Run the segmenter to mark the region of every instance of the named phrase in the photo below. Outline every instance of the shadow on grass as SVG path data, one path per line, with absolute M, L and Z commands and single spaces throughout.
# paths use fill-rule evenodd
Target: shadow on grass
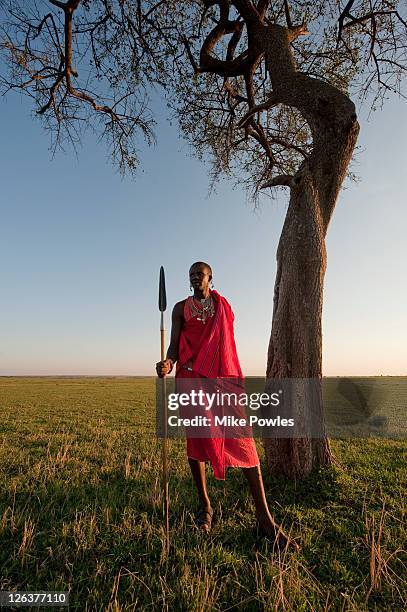
M 218 574 L 227 576 L 237 568 L 254 567 L 257 551 L 271 560 L 272 543 L 258 539 L 253 530 L 255 522 L 254 509 L 245 477 L 239 468 L 228 469 L 225 482 L 215 480 L 208 469 L 208 491 L 219 518 L 209 539 L 194 528 L 193 519 L 198 503 L 194 484 L 188 471 L 185 456 L 185 466 L 173 462 L 170 468 L 170 512 L 171 546 L 170 557 L 163 556 L 164 544 L 163 499 L 160 475 L 153 469 L 142 472 L 138 478 L 126 477 L 122 468 L 109 471 L 94 470 L 75 483 L 69 481 L 69 466 L 42 484 L 27 483 L 25 489 L 0 493 L 0 537 L 0 552 L 1 588 L 6 588 L 72 590 L 73 607 L 80 610 L 84 601 L 95 602 L 88 594 L 93 590 L 99 602 L 109 600 L 112 583 L 123 567 L 143 576 L 156 601 L 161 597 L 159 585 L 154 583 L 154 576 L 165 571 L 182 574 L 184 567 L 215 567 Z M 315 471 L 306 479 L 295 483 L 269 476 L 262 465 L 270 508 L 276 520 L 283 523 L 286 531 L 292 527 L 292 535 L 304 540 L 300 557 L 320 582 L 340 588 L 356 587 L 364 579 L 369 563 L 369 552 L 360 544 L 364 534 L 362 498 L 355 496 L 351 507 L 344 503 L 340 474 L 335 468 Z M 396 461 L 398 449 L 378 449 L 378 460 Z M 35 526 L 31 544 L 22 550 L 28 519 Z M 146 595 L 141 584 L 139 593 Z

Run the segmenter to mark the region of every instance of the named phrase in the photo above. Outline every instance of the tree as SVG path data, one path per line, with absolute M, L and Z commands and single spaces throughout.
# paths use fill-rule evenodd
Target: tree
M 80 138 L 82 124 L 98 129 L 109 139 L 112 154 L 122 170 L 137 168 L 137 136 L 140 131 L 151 141 L 153 120 L 147 102 L 156 86 L 164 89 L 168 105 L 178 116 L 180 127 L 200 158 L 211 154 L 213 181 L 223 174 L 236 176 L 256 201 L 260 189 L 289 188 L 289 205 L 278 247 L 272 325 L 266 372 L 267 377 L 322 381 L 322 340 L 321 321 L 326 260 L 325 236 L 358 139 L 359 126 L 350 90 L 363 99 L 373 94 L 373 107 L 391 91 L 402 95 L 403 76 L 406 70 L 407 27 L 406 6 L 395 0 L 349 0 L 342 10 L 337 0 L 300 0 L 289 5 L 288 0 L 160 0 L 39 0 L 35 2 L 12 0 L 3 3 L 2 47 L 9 72 L 1 78 L 6 91 L 17 88 L 34 98 L 38 116 L 46 121 L 58 146 L 66 137 L 74 143 Z M 267 458 L 273 472 L 296 478 L 306 475 L 314 466 L 330 464 L 332 457 L 327 436 L 318 439 L 272 440 L 265 441 Z M 322 423 L 322 394 L 319 386 L 316 408 Z M 300 402 L 297 408 L 300 414 L 307 408 Z

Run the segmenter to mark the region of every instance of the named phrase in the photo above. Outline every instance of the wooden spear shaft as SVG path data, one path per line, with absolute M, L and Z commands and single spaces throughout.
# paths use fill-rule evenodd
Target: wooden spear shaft
M 162 484 L 164 495 L 164 508 L 165 528 L 167 552 L 169 549 L 169 493 L 168 470 L 168 417 L 166 395 L 166 380 L 165 376 L 161 380 L 162 415 L 163 423 L 162 456 Z M 166 309 L 166 294 L 164 269 L 161 265 L 160 271 L 159 290 L 159 307 L 161 314 L 160 330 L 161 348 L 161 361 L 165 361 L 165 337 L 164 312 Z

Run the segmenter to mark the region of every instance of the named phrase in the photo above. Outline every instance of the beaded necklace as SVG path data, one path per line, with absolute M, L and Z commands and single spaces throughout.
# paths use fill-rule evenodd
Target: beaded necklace
M 199 319 L 204 325 L 207 319 L 213 316 L 215 311 L 213 296 L 210 293 L 209 296 L 198 301 L 201 306 L 199 309 L 196 305 L 197 301 L 193 296 L 189 303 L 191 318 L 196 316 L 198 321 Z

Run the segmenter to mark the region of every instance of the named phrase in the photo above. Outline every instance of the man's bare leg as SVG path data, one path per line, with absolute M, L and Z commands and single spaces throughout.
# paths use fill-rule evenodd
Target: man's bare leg
M 268 537 L 274 540 L 279 530 L 279 526 L 274 520 L 269 510 L 265 494 L 262 476 L 260 466 L 248 468 L 242 468 L 243 473 L 248 481 L 255 506 L 257 519 L 261 527 Z M 278 543 L 280 547 L 286 545 L 287 541 L 297 549 L 297 546 L 281 529 L 278 536 Z
M 188 458 L 189 465 L 197 488 L 199 500 L 201 506 L 207 509 L 211 509 L 210 501 L 207 493 L 206 482 L 205 466 L 205 462 L 196 460 L 194 459 Z
M 189 458 L 188 459 L 189 465 L 197 488 L 200 505 L 200 510 L 206 510 L 210 515 L 210 519 L 206 514 L 200 515 L 201 519 L 198 525 L 203 531 L 210 531 L 212 510 L 206 487 L 205 462 Z

